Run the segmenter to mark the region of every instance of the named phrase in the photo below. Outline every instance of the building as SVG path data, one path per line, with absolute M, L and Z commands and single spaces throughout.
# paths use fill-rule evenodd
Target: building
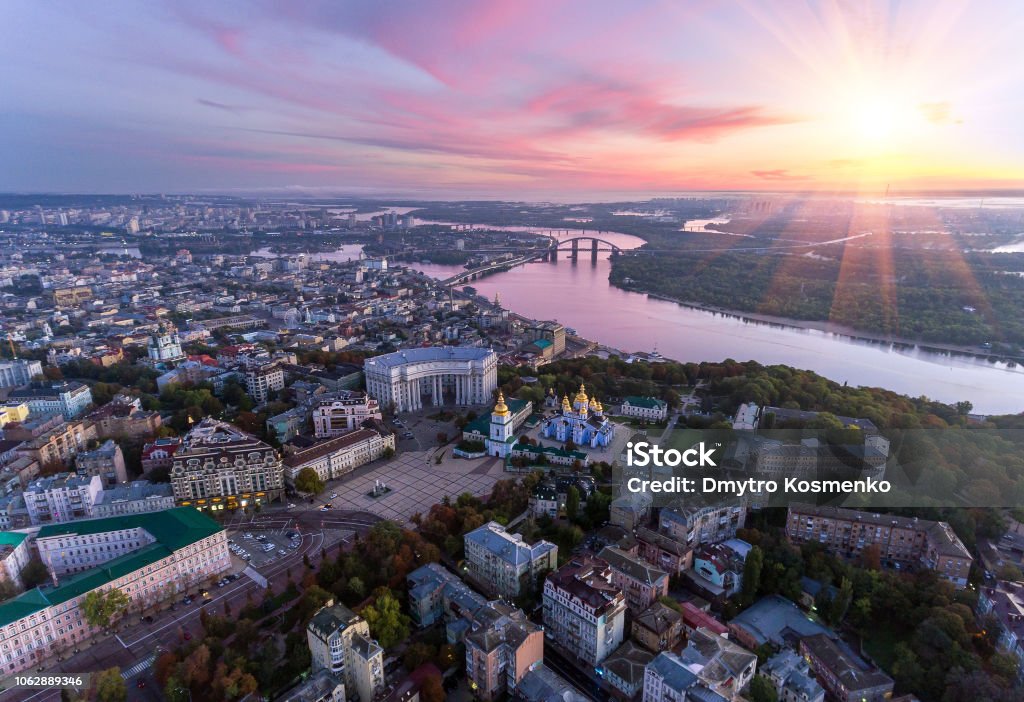
M 312 659 L 312 670 L 315 674 L 324 669 L 345 684 L 346 700 L 372 701 L 376 693 L 384 688 L 383 649 L 370 638 L 369 627 L 365 620 L 343 605 L 330 602 L 314 615 L 307 628 L 307 639 Z
M 103 489 L 92 506 L 91 517 L 103 518 L 129 514 L 160 511 L 173 508 L 175 504 L 172 485 L 164 483 L 152 483 L 146 480 L 138 480 L 130 483 Z
M 688 638 L 687 645 L 679 656 L 691 671 L 697 674 L 698 680 L 706 687 L 714 691 L 727 699 L 736 699 L 755 675 L 758 656 L 723 637 L 704 629 L 696 629 Z
M 29 415 L 29 409 L 27 404 L 22 403 L 18 404 L 11 404 L 0 406 L 0 429 L 5 428 L 8 424 L 25 421 Z
M 278 698 L 278 702 L 346 702 L 344 683 L 334 676 L 328 670 L 321 670 L 311 675 L 304 681 L 284 692 L 282 696 Z
M 439 564 L 428 563 L 410 573 L 406 579 L 407 585 L 409 613 L 412 620 L 418 627 L 426 627 L 441 622 L 450 623 L 461 616 L 469 618 L 487 602 L 485 598 L 474 591 L 459 578 Z
M 397 412 L 413 411 L 423 408 L 424 404 L 438 406 L 445 404 L 480 405 L 490 401 L 497 386 L 497 355 L 489 349 L 445 346 L 410 349 L 367 359 L 364 364 L 367 391 L 385 406 L 393 406 Z
M 660 422 L 667 420 L 668 410 L 668 402 L 652 397 L 626 396 L 623 401 L 620 410 L 623 416 L 639 418 L 651 422 Z
M 465 637 L 466 657 L 466 677 L 472 690 L 482 699 L 491 700 L 502 695 L 512 694 L 526 673 L 543 663 L 544 651 L 544 636 L 542 628 L 529 620 L 521 610 L 501 601 L 492 601 L 474 613 L 472 627 Z
M 285 388 L 285 377 L 284 370 L 277 360 L 247 368 L 245 375 L 245 384 L 248 395 L 258 404 L 262 404 L 268 401 L 271 393 L 275 393 Z
M 36 423 L 31 420 L 17 427 L 10 425 L 5 430 L 5 435 L 12 439 L 16 437 L 24 442 L 17 448 L 18 452 L 35 460 L 40 466 L 49 467 L 60 465 L 67 467 L 78 453 L 83 451 L 95 437 L 95 428 L 89 422 L 77 421 L 64 422 L 58 415 L 51 415 L 49 419 L 58 420 Z M 21 438 L 27 435 L 20 431 L 29 426 L 44 429 L 40 434 L 31 429 L 28 432 L 29 438 Z
M 1018 679 L 1024 679 L 1024 583 L 1000 581 L 994 587 L 982 587 L 979 592 L 977 610 L 980 617 L 992 619 L 997 629 L 997 638 L 996 645 L 999 650 L 1011 656 L 1017 661 Z
M 28 384 L 43 374 L 41 361 L 32 360 L 14 359 L 12 360 L 0 361 L 0 388 L 12 388 Z
M 737 498 L 717 498 L 713 496 L 702 503 L 695 499 L 678 500 L 663 508 L 659 514 L 659 530 L 673 539 L 695 549 L 700 545 L 717 543 L 735 537 L 738 529 L 744 528 L 746 516 L 745 505 Z
M 10 583 L 20 590 L 24 586 L 21 577 L 21 572 L 28 563 L 31 556 L 29 549 L 28 535 L 24 533 L 8 531 L 0 531 L 0 582 Z
M 612 653 L 602 664 L 600 669 L 602 677 L 606 684 L 618 693 L 617 698 L 625 700 L 633 700 L 639 693 L 643 686 L 646 667 L 653 659 L 655 654 L 636 645 L 632 642 L 627 640 Z
M 960 590 L 966 586 L 973 557 L 948 523 L 830 507 L 821 507 L 804 504 L 792 504 L 789 508 L 786 529 L 787 538 L 794 544 L 810 542 L 818 543 L 831 553 L 845 559 L 877 558 L 881 565 L 897 569 L 921 567 L 933 570 Z
M 162 425 L 162 420 L 159 412 L 143 410 L 139 398 L 119 394 L 110 402 L 89 413 L 86 417 L 95 427 L 97 437 L 101 439 L 113 438 L 120 439 L 154 436 Z
M 635 536 L 638 546 L 638 554 L 642 559 L 667 572 L 672 575 L 679 575 L 692 567 L 694 550 L 684 543 L 677 541 L 666 535 L 642 526 L 635 530 Z
M 825 690 L 811 677 L 809 663 L 801 656 L 791 649 L 784 649 L 767 660 L 759 669 L 758 675 L 769 681 L 776 691 L 779 702 L 824 702 Z
M 510 437 L 517 432 L 531 415 L 533 411 L 532 401 L 513 398 L 504 398 L 503 393 L 501 398 L 509 414 L 499 416 L 498 427 L 495 426 L 495 416 L 493 412 L 489 414 L 483 414 L 467 424 L 462 430 L 462 440 L 467 441 L 477 441 L 487 446 L 489 441 L 495 441 L 495 448 L 499 447 L 500 441 L 492 438 L 496 428 L 500 428 L 503 435 L 506 430 Z M 488 450 L 489 455 L 495 455 L 492 450 Z
M 284 491 L 284 467 L 276 451 L 264 442 L 227 423 L 211 418 L 205 418 L 191 429 L 182 440 L 181 446 L 173 456 L 170 471 L 175 498 L 178 503 L 216 511 L 272 501 L 282 496 Z
M 598 557 L 608 563 L 611 570 L 612 584 L 622 591 L 629 609 L 635 613 L 642 612 L 663 597 L 668 596 L 669 574 L 615 547 L 606 547 L 599 552 Z
M 526 340 L 535 343 L 542 341 L 548 342 L 550 350 L 549 357 L 554 358 L 564 353 L 566 342 L 565 338 L 566 334 L 565 327 L 558 322 L 548 321 L 544 321 L 528 327 L 524 329 Z
M 684 660 L 677 654 L 663 650 L 646 667 L 644 679 L 642 702 L 728 702 L 726 698 L 701 684 L 696 673 L 691 670 L 691 664 Z
M 585 696 L 567 681 L 552 670 L 541 664 L 531 670 L 522 678 L 512 698 L 518 702 L 587 702 L 590 698 Z
M 187 359 L 187 357 L 183 352 L 179 335 L 175 327 L 165 322 L 160 324 L 158 330 L 150 336 L 147 348 L 148 357 L 153 366 L 171 367 Z
M 395 435 L 385 429 L 362 428 L 334 438 L 324 439 L 304 448 L 286 448 L 286 455 L 283 460 L 285 481 L 294 487 L 295 480 L 299 473 L 306 468 L 312 468 L 324 482 L 338 478 L 365 464 L 387 455 L 395 450 Z
M 651 495 L 645 492 L 636 493 L 632 492 L 625 492 L 611 502 L 609 506 L 610 518 L 610 523 L 631 531 L 643 525 L 647 524 L 650 517 L 653 504 L 653 499 Z
M 317 438 L 335 437 L 357 429 L 368 419 L 383 420 L 378 401 L 366 393 L 358 391 L 343 391 L 332 395 L 319 397 L 312 411 L 314 434 Z
M 56 307 L 77 306 L 93 297 L 92 290 L 89 286 L 83 285 L 79 286 L 56 288 L 52 290 L 52 294 L 53 302 Z
M 96 475 L 102 478 L 105 485 L 113 485 L 127 482 L 127 472 L 123 454 L 119 445 L 112 440 L 107 440 L 96 450 L 78 452 L 75 461 L 76 472 L 82 475 Z
M 23 495 L 31 524 L 61 523 L 89 517 L 92 513 L 92 508 L 103 489 L 102 479 L 98 476 L 81 476 L 66 473 L 37 479 L 25 488 Z
M 697 606 L 692 602 L 685 602 L 680 605 L 680 611 L 682 619 L 682 628 L 685 635 L 690 636 L 698 629 L 704 629 L 720 636 L 728 638 L 729 629 L 707 611 Z
M 810 618 L 796 604 L 776 594 L 761 599 L 728 622 L 729 633 L 737 642 L 748 649 L 755 650 L 762 645 L 769 644 L 779 647 L 796 647 L 801 638 L 818 634 L 831 634 L 828 629 Z
M 565 504 L 561 499 L 555 482 L 547 480 L 541 480 L 534 488 L 529 499 L 529 505 L 531 513 L 534 517 L 548 517 L 555 520 L 564 510 Z
M 79 606 L 90 592 L 118 589 L 131 599 L 130 609 L 136 611 L 152 606 L 218 576 L 231 566 L 225 532 L 216 522 L 190 508 L 177 508 L 157 513 L 44 526 L 37 534 L 37 543 L 43 561 L 54 576 L 56 586 L 35 588 L 0 605 L 0 668 L 8 675 L 38 667 L 44 659 L 68 650 L 100 632 L 85 621 Z M 74 574 L 71 569 L 80 565 L 79 559 L 101 564 Z
M 182 446 L 182 440 L 178 437 L 164 437 L 148 443 L 144 444 L 141 456 L 141 463 L 144 474 L 159 468 L 171 468 L 174 456 Z
M 546 636 L 564 650 L 590 665 L 597 666 L 621 644 L 624 638 L 626 602 L 622 592 L 612 584 L 612 571 L 607 562 L 589 555 L 578 555 L 546 578 L 543 593 L 543 618 Z
M 467 575 L 477 586 L 493 595 L 513 598 L 531 591 L 542 574 L 557 567 L 557 545 L 543 540 L 531 546 L 525 543 L 520 534 L 509 534 L 502 525 L 492 521 L 466 534 L 464 540 Z
M 831 698 L 843 702 L 885 702 L 891 697 L 894 685 L 894 681 L 878 669 L 872 667 L 824 634 L 820 634 L 803 638 L 800 642 L 800 653 L 806 658 L 815 677 Z
M 693 559 L 693 571 L 701 588 L 709 591 L 717 597 L 722 596 L 728 598 L 740 592 L 746 557 L 751 548 L 750 544 L 738 539 L 731 539 L 721 543 L 705 545 L 695 552 Z
M 542 424 L 541 432 L 544 437 L 563 442 L 571 441 L 577 446 L 595 448 L 607 448 L 613 439 L 615 425 L 604 416 L 603 407 L 597 398 L 588 398 L 582 383 L 571 405 L 567 396 L 563 397 L 560 413 L 554 417 L 545 419 Z
M 29 387 L 15 390 L 8 394 L 8 401 L 27 404 L 31 414 L 62 414 L 66 420 L 70 420 L 82 414 L 93 402 L 92 394 L 89 386 L 77 381 L 52 382 L 32 382 Z
M 638 644 L 655 653 L 665 650 L 672 650 L 682 641 L 683 635 L 682 614 L 660 602 L 656 602 L 632 619 L 630 635 Z

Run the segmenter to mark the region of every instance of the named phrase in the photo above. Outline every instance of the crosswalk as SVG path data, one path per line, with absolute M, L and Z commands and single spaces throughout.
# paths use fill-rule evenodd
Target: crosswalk
M 121 675 L 124 680 L 128 680 L 149 668 L 153 663 L 155 659 L 155 653 L 126 670 L 122 671 Z

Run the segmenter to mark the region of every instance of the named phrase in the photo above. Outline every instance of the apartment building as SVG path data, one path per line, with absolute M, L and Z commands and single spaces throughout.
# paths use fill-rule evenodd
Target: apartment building
M 163 483 L 152 483 L 146 480 L 140 480 L 104 489 L 92 506 L 91 516 L 97 518 L 159 511 L 174 508 L 173 486 Z
M 24 533 L 7 531 L 1 531 L 0 536 L 0 582 L 8 582 L 20 589 L 23 585 L 21 578 L 21 571 L 28 563 L 31 555 L 29 550 L 28 535 Z
M 660 602 L 656 602 L 632 619 L 630 635 L 638 644 L 651 651 L 656 653 L 661 651 L 674 649 L 683 639 L 682 614 Z
M 41 466 L 51 467 L 57 465 L 69 466 L 76 455 L 85 450 L 90 441 L 95 438 L 95 429 L 91 423 L 83 421 L 62 421 L 58 415 L 40 418 L 40 429 L 44 426 L 53 426 L 41 433 L 33 433 L 32 438 L 24 439 L 19 432 L 16 436 L 14 427 L 5 430 L 5 436 L 12 439 L 19 439 L 25 442 L 18 447 L 17 451 L 33 459 Z M 32 419 L 22 425 L 36 424 Z
M 638 547 L 638 554 L 642 559 L 667 572 L 671 575 L 681 574 L 693 566 L 693 549 L 684 543 L 677 541 L 666 535 L 645 527 L 636 528 L 635 535 Z
M 589 555 L 578 555 L 545 579 L 543 594 L 543 618 L 546 635 L 561 648 L 591 665 L 598 665 L 623 642 L 626 607 L 625 595 L 612 583 L 612 569 L 606 561 Z
M 336 437 L 360 428 L 367 419 L 383 420 L 378 401 L 364 392 L 356 391 L 343 391 L 318 398 L 312 412 L 314 435 L 318 438 Z
M 528 619 L 523 611 L 500 600 L 487 603 L 473 615 L 472 629 L 465 635 L 466 659 L 466 676 L 471 688 L 481 699 L 492 700 L 500 696 L 513 694 L 525 674 L 543 663 L 544 649 L 544 636 L 542 628 Z
M 824 702 L 825 690 L 811 677 L 809 663 L 801 656 L 791 649 L 784 649 L 767 660 L 758 671 L 758 675 L 768 680 L 775 689 L 779 702 Z
M 825 689 L 829 697 L 840 702 L 886 702 L 892 695 L 894 681 L 884 673 L 861 660 L 850 651 L 846 650 L 826 635 L 820 634 L 800 639 L 800 652 L 807 660 L 816 679 Z
M 118 589 L 131 599 L 130 609 L 151 606 L 217 576 L 231 566 L 225 532 L 216 522 L 190 508 L 176 508 L 158 513 L 44 526 L 36 536 L 43 562 L 50 568 L 56 585 L 33 589 L 0 605 L 0 670 L 9 675 L 38 667 L 47 658 L 70 649 L 99 632 L 87 624 L 79 607 L 90 592 Z M 101 564 L 76 573 L 79 558 L 91 559 Z M 131 540 L 139 546 L 129 548 L 126 544 L 128 534 L 139 536 Z M 113 556 L 99 560 L 100 553 Z M 117 543 L 118 548 L 106 550 Z
M 395 450 L 395 435 L 385 429 L 362 428 L 334 438 L 325 439 L 302 448 L 286 447 L 286 455 L 283 461 L 285 480 L 292 486 L 298 474 L 307 467 L 313 469 L 324 482 L 338 478 L 360 466 L 378 459 Z
M 371 702 L 384 685 L 383 649 L 370 638 L 369 626 L 365 620 L 343 605 L 331 601 L 316 613 L 307 628 L 307 639 L 312 659 L 312 670 L 314 674 L 325 669 L 345 684 L 346 700 L 357 700 L 361 702 Z
M 994 586 L 980 588 L 977 610 L 980 617 L 993 617 L 998 628 L 996 644 L 999 650 L 1012 656 L 1017 662 L 1017 679 L 1024 679 L 1024 583 L 1000 581 Z
M 76 474 L 63 473 L 54 476 L 39 478 L 28 485 L 24 490 L 23 495 L 30 522 L 34 525 L 53 523 L 61 523 L 90 517 L 92 509 L 103 489 L 102 479 L 98 476 L 80 476 Z
M 271 362 L 254 366 L 247 369 L 245 373 L 245 384 L 248 395 L 258 404 L 263 404 L 268 400 L 270 393 L 282 390 L 285 386 L 285 377 L 284 370 L 276 360 Z
M 70 420 L 82 414 L 93 402 L 92 394 L 89 386 L 77 381 L 51 382 L 33 382 L 28 387 L 12 391 L 8 396 L 9 401 L 27 404 L 31 414 L 62 414 L 66 420 Z
M 464 535 L 466 563 L 469 578 L 482 589 L 494 596 L 516 597 L 531 590 L 541 574 L 557 567 L 557 545 L 543 540 L 531 545 L 526 544 L 520 534 L 509 534 L 504 527 L 496 522 L 490 522 Z
M 721 636 L 703 628 L 699 628 L 689 635 L 686 646 L 679 655 L 690 671 L 695 673 L 702 685 L 727 699 L 737 699 L 755 675 L 757 663 L 757 655 Z
M 89 451 L 84 451 L 77 454 L 75 462 L 75 471 L 81 475 L 95 475 L 101 477 L 105 485 L 114 485 L 127 482 L 127 472 L 124 457 L 119 445 L 112 440 L 107 440 L 99 448 Z
M 411 619 L 418 627 L 426 627 L 442 621 L 449 623 L 459 617 L 471 615 L 485 605 L 488 600 L 475 592 L 458 577 L 439 564 L 431 563 L 423 565 L 407 575 L 408 606 Z
M 659 530 L 676 541 L 685 544 L 692 549 L 701 545 L 717 543 L 735 537 L 737 530 L 745 527 L 746 507 L 740 498 L 718 498 L 711 496 L 702 504 L 691 498 L 677 500 L 661 509 L 659 516 Z
M 230 507 L 265 503 L 281 497 L 284 491 L 284 467 L 276 451 L 266 443 L 228 423 L 211 418 L 205 418 L 190 430 L 173 456 L 170 471 L 175 498 L 179 504 L 217 511 Z
M 669 574 L 618 548 L 609 546 L 601 550 L 597 557 L 607 562 L 611 570 L 612 584 L 621 590 L 625 598 L 627 605 L 632 612 L 637 613 L 644 611 L 661 597 L 668 596 Z
M 833 554 L 846 559 L 860 558 L 868 548 L 874 547 L 883 566 L 899 569 L 923 567 L 934 571 L 960 589 L 965 587 L 973 559 L 968 550 L 947 523 L 831 507 L 821 507 L 803 504 L 794 504 L 789 507 L 786 529 L 787 539 L 796 544 L 812 542 L 821 544 Z

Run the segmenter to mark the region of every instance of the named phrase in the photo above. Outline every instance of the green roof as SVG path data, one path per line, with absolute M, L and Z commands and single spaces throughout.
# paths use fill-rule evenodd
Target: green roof
M 463 433 L 473 433 L 482 435 L 487 438 L 490 433 L 490 425 L 492 416 L 492 412 L 486 412 L 469 423 L 462 429 Z M 513 416 L 522 411 L 530 401 L 512 398 L 507 398 L 505 402 L 510 411 Z
M 190 507 L 179 507 L 163 511 L 48 525 L 40 529 L 37 538 L 71 535 L 92 534 L 141 527 L 153 536 L 157 541 L 128 554 L 116 558 L 90 570 L 64 578 L 59 586 L 33 589 L 0 604 L 0 626 L 5 626 L 46 608 L 69 601 L 170 556 L 175 551 L 220 532 L 224 529 L 213 520 Z
M 0 532 L 0 546 L 6 546 L 17 547 L 28 537 L 24 533 L 4 531 L 6 532 Z
M 651 397 L 629 396 L 625 398 L 624 403 L 627 403 L 632 406 L 641 407 L 651 409 L 660 408 L 666 405 L 665 401 Z
M 542 349 L 552 346 L 553 342 L 547 339 L 536 339 L 531 343 L 535 346 Z
M 536 454 L 546 454 L 572 458 L 582 460 L 586 460 L 588 457 L 586 453 L 578 451 L 568 451 L 563 448 L 548 446 L 539 447 L 531 445 L 518 444 L 512 448 L 515 450 L 521 450 Z
M 68 535 L 83 535 L 139 528 L 146 530 L 161 544 L 174 551 L 213 535 L 223 529 L 218 523 L 191 507 L 177 507 L 167 510 L 47 525 L 41 528 L 37 535 L 37 539 Z

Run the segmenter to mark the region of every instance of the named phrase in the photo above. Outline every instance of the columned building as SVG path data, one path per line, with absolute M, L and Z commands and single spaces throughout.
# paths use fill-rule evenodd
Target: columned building
M 367 359 L 363 365 L 368 393 L 379 400 L 385 406 L 393 404 L 397 412 L 420 410 L 425 406 L 438 406 L 446 404 L 475 405 L 489 403 L 497 386 L 497 356 L 492 350 L 473 347 L 445 347 L 410 349 Z

